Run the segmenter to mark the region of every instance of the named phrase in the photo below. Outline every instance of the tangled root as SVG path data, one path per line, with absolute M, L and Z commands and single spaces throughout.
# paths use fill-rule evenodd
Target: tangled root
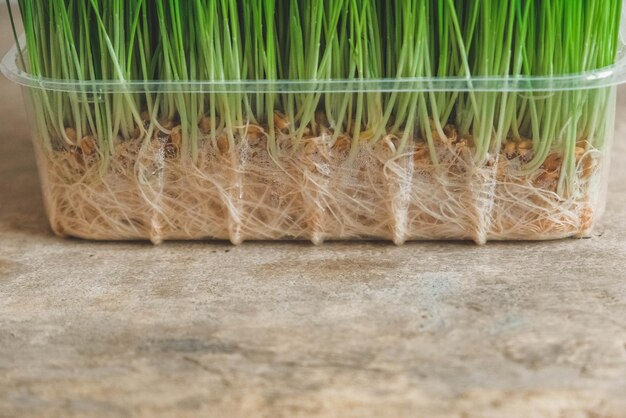
M 574 190 L 565 198 L 556 193 L 559 171 L 547 166 L 530 175 L 519 175 L 523 155 L 512 153 L 510 143 L 480 166 L 472 162 L 469 143 L 462 141 L 438 143 L 439 164 L 433 165 L 424 144 L 418 142 L 401 154 L 396 153 L 394 144 L 387 139 L 376 145 L 361 145 L 357 153 L 350 153 L 345 138 L 334 141 L 329 134 L 308 135 L 298 142 L 285 134 L 279 134 L 275 153 L 269 153 L 265 137 L 241 135 L 235 147 L 204 137 L 196 161 L 180 156 L 177 139 L 159 137 L 119 140 L 107 162 L 93 150 L 92 144 L 48 152 L 38 151 L 46 204 L 52 229 L 59 235 L 101 240 L 149 239 L 155 243 L 177 239 L 227 239 L 236 244 L 249 240 L 305 239 L 318 244 L 328 240 L 363 239 L 385 239 L 400 244 L 410 240 L 469 239 L 481 244 L 489 240 L 540 240 L 589 235 L 596 218 L 594 211 L 600 199 L 600 153 L 590 151 L 580 157 Z

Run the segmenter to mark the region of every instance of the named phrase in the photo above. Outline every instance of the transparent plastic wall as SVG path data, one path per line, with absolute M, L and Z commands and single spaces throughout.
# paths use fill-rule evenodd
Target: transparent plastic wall
M 626 63 L 622 49 L 617 65 L 592 72 L 558 77 L 479 78 L 249 82 L 78 82 L 33 78 L 20 69 L 16 47 L 2 61 L 2 72 L 23 87 L 51 229 L 60 235 L 96 239 L 149 239 L 156 243 L 171 239 L 226 239 L 238 244 L 246 240 L 304 239 L 315 243 L 344 239 L 385 239 L 397 243 L 425 239 L 469 239 L 481 244 L 489 240 L 539 240 L 588 235 L 604 210 L 609 168 L 609 153 L 614 131 L 616 86 L 625 80 Z M 476 116 L 471 128 L 439 122 L 432 103 L 447 103 L 452 96 L 457 104 L 453 112 L 463 112 L 462 104 L 472 105 Z M 423 106 L 421 116 L 408 114 L 402 124 L 386 119 L 375 103 L 388 103 L 390 96 Z M 331 128 L 345 106 L 350 116 L 341 128 Z M 74 110 L 81 115 L 73 126 L 62 121 Z M 195 110 L 171 113 L 167 106 Z M 96 126 L 87 133 L 80 125 Z M 359 117 L 368 118 L 369 124 L 359 123 Z

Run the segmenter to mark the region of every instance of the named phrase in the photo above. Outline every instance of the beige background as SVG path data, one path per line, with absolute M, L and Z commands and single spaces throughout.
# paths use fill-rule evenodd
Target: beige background
M 237 248 L 223 243 L 170 243 L 157 247 L 141 243 L 96 243 L 59 239 L 50 234 L 43 212 L 35 164 L 19 89 L 0 77 L 0 416 L 125 416 L 359 417 L 626 417 L 626 137 L 626 95 L 621 95 L 607 215 L 592 239 L 541 243 L 502 243 L 479 247 L 466 243 L 413 243 L 400 248 L 380 243 L 327 244 L 321 247 L 294 243 L 250 243 Z M 7 51 L 11 43 L 7 16 L 3 11 L 0 15 L 0 53 Z

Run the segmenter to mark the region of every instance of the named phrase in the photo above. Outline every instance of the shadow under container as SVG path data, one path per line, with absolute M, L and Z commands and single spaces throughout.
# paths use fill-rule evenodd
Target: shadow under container
M 143 81 L 78 82 L 35 78 L 20 70 L 16 47 L 2 60 L 2 73 L 23 87 L 49 223 L 56 234 L 98 240 L 186 240 L 213 239 L 233 241 L 298 239 L 321 243 L 328 240 L 379 239 L 401 243 L 413 240 L 461 239 L 484 243 L 490 240 L 540 240 L 588 236 L 604 211 L 609 171 L 609 154 L 614 132 L 616 86 L 624 80 L 624 58 L 614 66 L 589 73 L 547 78 L 443 78 L 390 80 L 175 82 Z M 383 103 L 394 94 L 426 104 L 453 98 L 458 103 L 476 103 L 471 127 L 456 126 L 453 116 L 465 110 L 456 105 L 449 122 L 438 125 L 428 104 L 412 124 L 359 126 L 353 119 L 338 129 L 331 129 L 328 102 Z M 187 110 L 185 114 L 165 115 L 158 108 L 166 99 Z M 65 122 L 72 113 L 94 128 L 89 131 Z M 264 119 L 256 113 L 269 102 L 273 117 Z

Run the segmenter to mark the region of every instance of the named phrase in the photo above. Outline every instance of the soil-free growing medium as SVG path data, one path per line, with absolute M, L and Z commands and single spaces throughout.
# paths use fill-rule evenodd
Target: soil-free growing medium
M 615 105 L 615 88 L 625 72 L 619 35 L 622 0 L 405 0 L 250 0 L 138 1 L 106 0 L 20 0 L 19 6 L 26 34 L 3 62 L 3 73 L 24 87 L 51 228 L 58 234 L 93 239 L 229 239 L 235 243 L 255 239 L 309 239 L 318 244 L 325 240 L 375 238 L 402 242 L 419 239 L 470 239 L 480 243 L 497 239 L 549 239 L 588 235 L 603 210 Z

